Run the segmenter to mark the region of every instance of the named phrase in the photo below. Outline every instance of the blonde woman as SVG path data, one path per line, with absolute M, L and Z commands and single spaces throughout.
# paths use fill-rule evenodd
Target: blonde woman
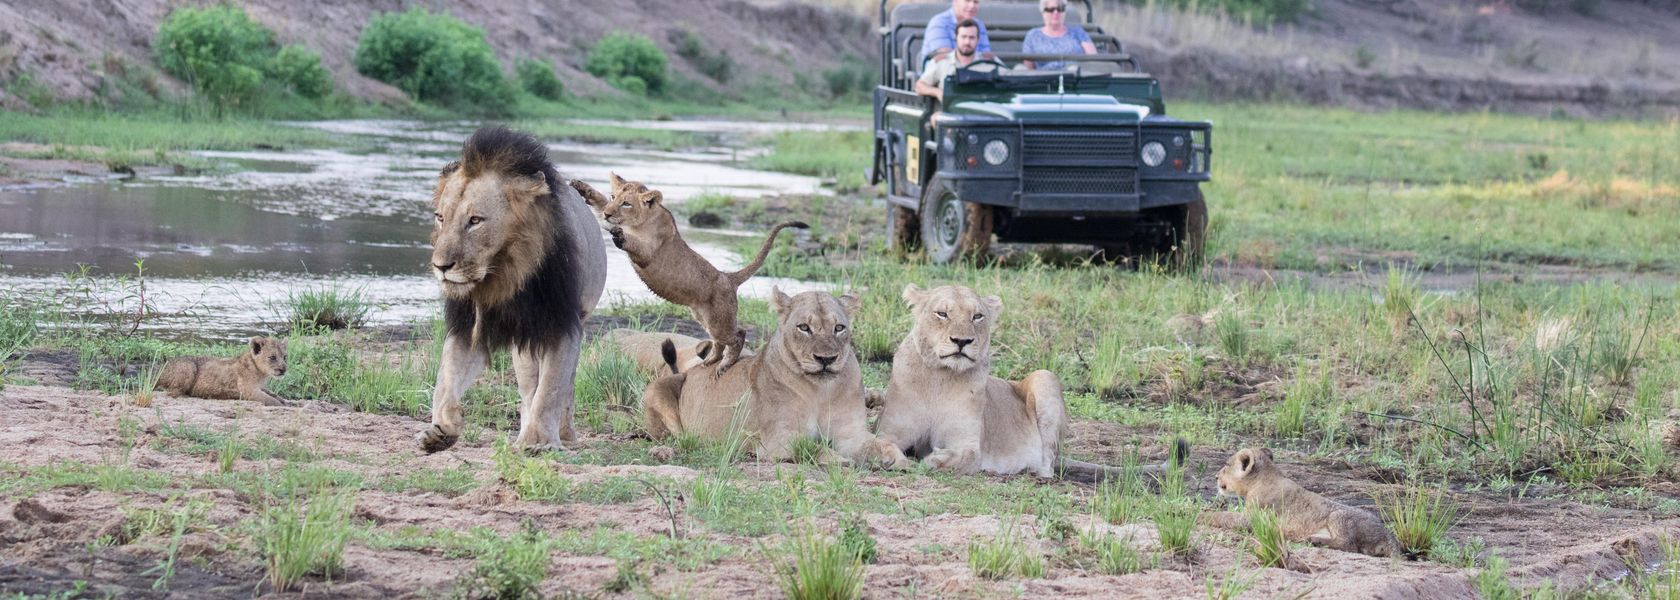
M 1066 22 L 1067 5 L 1066 0 L 1040 0 L 1039 4 L 1044 25 L 1029 32 L 1023 41 L 1022 52 L 1028 54 L 1052 54 L 1063 55 L 1096 54 L 1098 50 L 1089 35 L 1078 25 L 1069 26 Z M 1025 59 L 1022 63 L 1029 68 L 1053 70 L 1065 68 L 1067 63 L 1060 61 L 1051 61 L 1040 65 Z

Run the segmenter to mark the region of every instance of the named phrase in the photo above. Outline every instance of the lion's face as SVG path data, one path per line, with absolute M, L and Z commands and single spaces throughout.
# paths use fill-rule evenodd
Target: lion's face
M 463 298 L 499 270 L 498 259 L 512 242 L 542 243 L 539 238 L 521 233 L 530 229 L 538 198 L 550 194 L 548 186 L 541 178 L 489 173 L 470 178 L 452 164 L 441 175 L 434 195 L 435 225 L 431 238 L 434 249 L 430 264 L 447 297 Z
M 778 328 L 773 343 L 777 345 L 782 355 L 795 364 L 800 372 L 813 378 L 828 378 L 846 371 L 856 361 L 852 346 L 851 317 L 859 307 L 858 295 L 848 293 L 837 298 L 828 292 L 805 292 L 789 297 L 778 289 L 772 289 L 772 307 L 778 316 Z
M 961 286 L 944 286 L 924 290 L 911 283 L 904 289 L 903 298 L 912 309 L 914 320 L 911 334 L 916 341 L 923 358 L 929 362 L 960 372 L 966 371 L 985 362 L 989 357 L 991 328 L 1002 308 L 1002 300 L 995 296 L 980 297 L 972 289 Z
M 271 337 L 253 337 L 249 339 L 252 356 L 259 368 L 265 373 L 274 377 L 283 377 L 287 371 L 285 342 Z
M 1246 497 L 1249 491 L 1262 475 L 1274 469 L 1272 453 L 1268 448 L 1247 448 L 1239 451 L 1231 456 L 1216 476 L 1219 495 Z
M 651 189 L 639 182 L 628 181 L 611 172 L 610 177 L 612 187 L 611 196 L 604 205 L 591 205 L 609 225 L 634 227 L 647 221 L 658 213 L 662 200 L 662 193 Z

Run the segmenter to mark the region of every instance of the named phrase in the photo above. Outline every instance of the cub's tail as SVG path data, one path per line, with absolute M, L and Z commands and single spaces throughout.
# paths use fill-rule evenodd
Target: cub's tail
M 661 345 L 661 355 L 664 361 L 673 374 L 677 374 L 679 371 L 677 361 L 677 351 L 673 342 L 670 338 L 666 338 Z
M 1117 479 L 1124 477 L 1128 473 L 1126 468 L 1106 466 L 1063 457 L 1059 461 L 1058 468 L 1059 474 L 1064 478 L 1099 483 L 1112 478 Z M 1147 465 L 1136 468 L 1139 474 L 1145 473 L 1159 475 L 1171 468 L 1182 468 L 1189 456 L 1191 446 L 1182 438 L 1175 438 L 1172 453 L 1166 461 L 1157 465 Z
M 791 227 L 802 229 L 808 229 L 810 225 L 801 221 L 786 221 L 773 226 L 753 261 L 743 268 L 728 275 L 734 285 L 739 286 L 756 273 L 762 266 L 779 232 L 784 228 Z

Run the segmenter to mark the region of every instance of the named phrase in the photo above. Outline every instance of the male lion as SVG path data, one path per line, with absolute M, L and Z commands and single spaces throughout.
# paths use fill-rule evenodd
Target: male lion
M 705 365 L 659 378 L 649 385 L 642 400 L 648 432 L 656 439 L 685 431 L 709 439 L 726 439 L 733 426 L 750 438 L 757 459 L 776 462 L 790 458 L 795 441 L 805 436 L 829 440 L 834 448 L 818 458 L 823 462 L 869 462 L 889 459 L 893 451 L 868 432 L 860 368 L 851 343 L 850 319 L 860 305 L 857 296 L 849 293 L 838 298 L 827 292 L 807 292 L 791 297 L 773 288 L 771 304 L 778 318 L 777 328 L 759 354 L 742 357 L 736 368 L 720 373 L 720 365 Z M 674 370 L 674 346 L 666 344 L 667 353 Z
M 247 351 L 234 358 L 217 358 L 201 356 L 187 356 L 171 359 L 162 368 L 154 387 L 179 395 L 211 399 L 234 399 L 258 401 L 271 406 L 280 406 L 286 403 L 262 387 L 270 377 L 283 377 L 287 369 L 285 341 L 267 337 L 251 337 Z
M 627 181 L 612 172 L 612 199 L 585 183 L 574 180 L 571 184 L 609 225 L 614 243 L 628 254 L 635 271 L 653 293 L 668 301 L 690 307 L 717 346 L 704 364 L 720 364 L 720 372 L 725 372 L 739 360 L 745 344 L 745 334 L 737 325 L 737 289 L 761 268 L 779 232 L 786 227 L 805 229 L 808 225 L 799 221 L 787 221 L 773 226 L 753 261 L 738 271 L 723 273 L 691 248 L 680 236 L 674 216 L 663 204 L 663 194 L 638 182 Z
M 564 442 L 576 440 L 571 424 L 574 405 L 574 379 L 583 333 L 581 321 L 595 306 L 605 287 L 606 263 L 604 244 L 586 204 L 561 178 L 549 160 L 544 146 L 533 137 L 497 126 L 478 129 L 464 144 L 461 160 L 444 166 L 434 192 L 435 214 L 431 267 L 442 288 L 447 332 L 433 397 L 431 426 L 416 437 L 427 453 L 448 449 L 457 441 L 463 419 L 459 399 L 488 362 L 490 352 L 510 348 L 521 401 L 521 423 L 516 445 L 529 450 L 564 449 Z
M 1099 479 L 1118 474 L 1120 470 L 1061 457 L 1058 451 L 1068 422 L 1059 379 L 1049 371 L 1037 370 L 1020 381 L 1009 381 L 989 375 L 991 329 L 1001 310 L 1003 301 L 995 296 L 981 297 L 965 286 L 945 286 L 924 290 L 911 283 L 903 290 L 903 298 L 913 310 L 913 327 L 897 350 L 876 434 L 882 441 L 892 445 L 896 460 L 904 460 L 906 449 L 928 466 L 968 473 L 1014 474 L 1028 471 L 1044 478 L 1061 473 Z M 1182 439 L 1177 441 L 1171 461 L 1182 461 L 1188 450 Z M 1144 470 L 1161 470 L 1163 465 L 1154 465 Z
M 1284 537 L 1292 541 L 1309 543 L 1317 546 L 1380 557 L 1394 557 L 1402 555 L 1400 545 L 1396 537 L 1377 516 L 1361 509 L 1341 504 L 1305 489 L 1285 476 L 1274 462 L 1272 452 L 1266 448 L 1248 448 L 1237 451 L 1217 474 L 1218 494 L 1242 497 L 1246 505 L 1271 510 L 1277 513 Z M 1238 528 L 1247 527 L 1248 519 L 1237 513 L 1214 513 L 1204 519 L 1216 525 Z

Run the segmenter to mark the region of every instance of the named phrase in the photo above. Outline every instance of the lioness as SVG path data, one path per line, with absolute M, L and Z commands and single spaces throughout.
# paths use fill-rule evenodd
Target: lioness
M 906 449 L 928 466 L 966 473 L 983 472 L 998 474 L 1030 473 L 1050 478 L 1059 472 L 1087 478 L 1102 478 L 1120 473 L 1118 469 L 1061 457 L 1058 452 L 1068 423 L 1059 379 L 1051 371 L 1037 370 L 1020 381 L 1009 381 L 989 375 L 991 331 L 1003 305 L 997 296 L 981 297 L 965 286 L 945 286 L 924 290 L 911 283 L 903 290 L 903 298 L 913 311 L 913 327 L 894 355 L 891 377 L 876 432 L 880 439 L 892 446 L 896 461 L 904 458 Z M 1171 461 L 1182 461 L 1188 450 L 1182 439 L 1176 443 Z M 1161 470 L 1158 464 L 1144 470 Z
M 633 361 L 646 374 L 656 377 L 670 372 L 666 358 L 662 354 L 662 345 L 667 341 L 671 342 L 676 355 L 674 361 L 676 372 L 683 372 L 701 364 L 712 355 L 716 344 L 711 340 L 703 340 L 680 334 L 648 332 L 625 329 L 615 329 L 607 333 L 607 338 L 616 343 L 621 353 Z M 747 348 L 742 354 L 749 357 L 753 352 Z
M 867 462 L 891 459 L 892 448 L 877 441 L 867 428 L 860 368 L 851 344 L 850 318 L 860 306 L 856 295 L 834 296 L 826 292 L 807 292 L 791 297 L 773 288 L 771 305 L 778 318 L 777 328 L 759 354 L 742 357 L 737 367 L 719 375 L 720 365 L 703 365 L 682 373 L 663 376 L 649 385 L 642 401 L 648 432 L 656 439 L 685 431 L 709 439 L 723 439 L 730 435 L 733 422 L 749 439 L 757 459 L 774 462 L 791 458 L 794 441 L 805 436 L 830 440 L 833 450 L 818 458 L 824 462 Z
M 745 343 L 745 334 L 737 325 L 737 289 L 761 268 L 779 232 L 786 227 L 807 228 L 808 224 L 798 221 L 787 221 L 773 226 L 752 262 L 736 272 L 722 273 L 688 246 L 679 234 L 674 216 L 662 203 L 662 193 L 637 182 L 627 181 L 612 172 L 612 195 L 610 199 L 584 182 L 575 180 L 570 183 L 609 224 L 614 243 L 628 254 L 635 271 L 653 293 L 665 300 L 690 307 L 718 348 L 703 362 L 722 365 L 719 372 L 725 372 L 739 360 Z
M 287 369 L 285 341 L 267 337 L 251 337 L 249 341 L 249 350 L 234 358 L 219 358 L 200 356 L 177 357 L 168 361 L 162 369 L 153 388 L 180 395 L 211 399 L 236 399 L 262 402 L 267 405 L 285 405 L 284 401 L 263 388 L 263 384 L 272 377 L 284 376 Z
M 1397 538 L 1378 517 L 1366 511 L 1338 503 L 1305 489 L 1286 477 L 1274 463 L 1272 452 L 1265 448 L 1247 448 L 1234 453 L 1217 474 L 1218 494 L 1242 497 L 1246 505 L 1271 510 L 1278 514 L 1283 534 L 1288 540 L 1381 557 L 1400 556 L 1401 549 Z M 1223 514 L 1209 520 L 1215 523 L 1240 528 L 1248 523 L 1242 515 Z
M 509 348 L 521 399 L 520 428 L 515 444 L 529 450 L 564 449 L 564 442 L 576 439 L 571 426 L 574 403 L 574 378 L 583 335 L 582 320 L 598 301 L 605 287 L 606 263 L 605 247 L 588 207 L 562 179 L 548 159 L 546 147 L 533 137 L 497 126 L 478 129 L 464 144 L 461 160 L 444 166 L 434 191 L 435 221 L 431 267 L 442 288 L 447 331 L 433 396 L 431 426 L 416 436 L 425 452 L 441 451 L 456 443 L 463 420 L 459 399 L 488 362 L 490 352 Z

